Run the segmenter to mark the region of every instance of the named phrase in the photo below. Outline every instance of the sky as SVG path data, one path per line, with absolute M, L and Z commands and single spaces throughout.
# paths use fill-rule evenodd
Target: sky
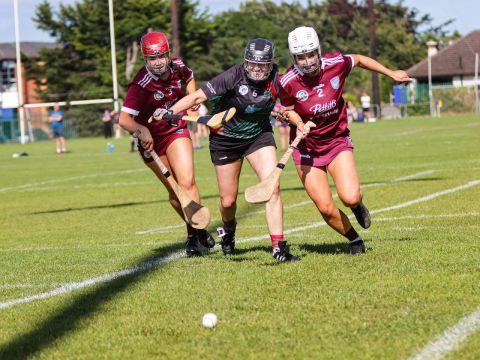
M 421 15 L 430 14 L 434 20 L 433 24 L 438 25 L 450 19 L 455 19 L 455 22 L 446 29 L 452 30 L 458 30 L 463 36 L 475 29 L 480 29 L 480 22 L 479 18 L 480 10 L 480 1 L 476 0 L 403 0 L 403 4 L 408 7 L 418 9 Z M 36 24 L 31 19 L 34 15 L 36 6 L 42 1 L 36 0 L 18 0 L 19 11 L 20 41 L 54 41 L 46 33 L 36 28 Z M 14 15 L 14 0 L 0 0 L 0 42 L 15 42 Z M 200 5 L 201 9 L 208 8 L 210 13 L 214 14 L 223 11 L 231 9 L 238 10 L 240 4 L 244 0 L 200 0 Z M 68 4 L 72 4 L 76 0 L 48 0 L 56 10 L 59 3 Z M 307 0 L 300 0 L 300 3 L 307 4 Z M 393 4 L 398 0 L 390 0 Z M 275 0 L 277 3 L 282 2 L 279 0 Z M 288 0 L 285 2 L 292 2 L 294 1 Z

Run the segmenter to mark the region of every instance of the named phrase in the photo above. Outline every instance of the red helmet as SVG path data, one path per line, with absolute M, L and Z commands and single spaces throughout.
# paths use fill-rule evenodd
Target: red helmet
M 165 34 L 161 32 L 151 32 L 142 36 L 141 40 L 141 44 L 142 52 L 143 56 L 154 55 L 159 55 L 170 51 L 169 44 L 167 38 Z

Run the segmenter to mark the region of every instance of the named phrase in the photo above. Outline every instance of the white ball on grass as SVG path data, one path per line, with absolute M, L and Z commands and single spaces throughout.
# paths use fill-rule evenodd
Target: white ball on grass
M 205 327 L 210 328 L 214 328 L 217 324 L 218 320 L 216 315 L 212 313 L 206 313 L 203 317 L 202 321 L 202 325 Z

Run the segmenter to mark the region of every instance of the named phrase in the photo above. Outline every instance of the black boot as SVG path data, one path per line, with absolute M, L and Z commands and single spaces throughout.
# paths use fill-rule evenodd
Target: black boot
M 272 253 L 272 257 L 278 261 L 281 262 L 295 262 L 300 261 L 300 258 L 296 256 L 289 253 L 288 250 L 287 241 L 279 241 L 278 244 L 278 248 L 274 248 Z
M 371 220 L 369 211 L 368 210 L 362 201 L 360 204 L 355 207 L 351 208 L 356 218 L 358 223 L 365 229 L 369 228 L 371 224 Z

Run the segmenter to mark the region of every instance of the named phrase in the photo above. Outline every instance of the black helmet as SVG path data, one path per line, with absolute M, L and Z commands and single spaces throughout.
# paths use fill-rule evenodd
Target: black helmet
M 275 49 L 273 43 L 263 38 L 257 38 L 249 41 L 245 47 L 244 60 L 245 60 L 244 65 L 247 76 L 254 81 L 262 81 L 268 78 L 273 66 L 272 62 L 274 57 L 274 53 Z M 257 67 L 254 72 L 253 67 Z M 266 69 L 259 69 L 264 68 Z

